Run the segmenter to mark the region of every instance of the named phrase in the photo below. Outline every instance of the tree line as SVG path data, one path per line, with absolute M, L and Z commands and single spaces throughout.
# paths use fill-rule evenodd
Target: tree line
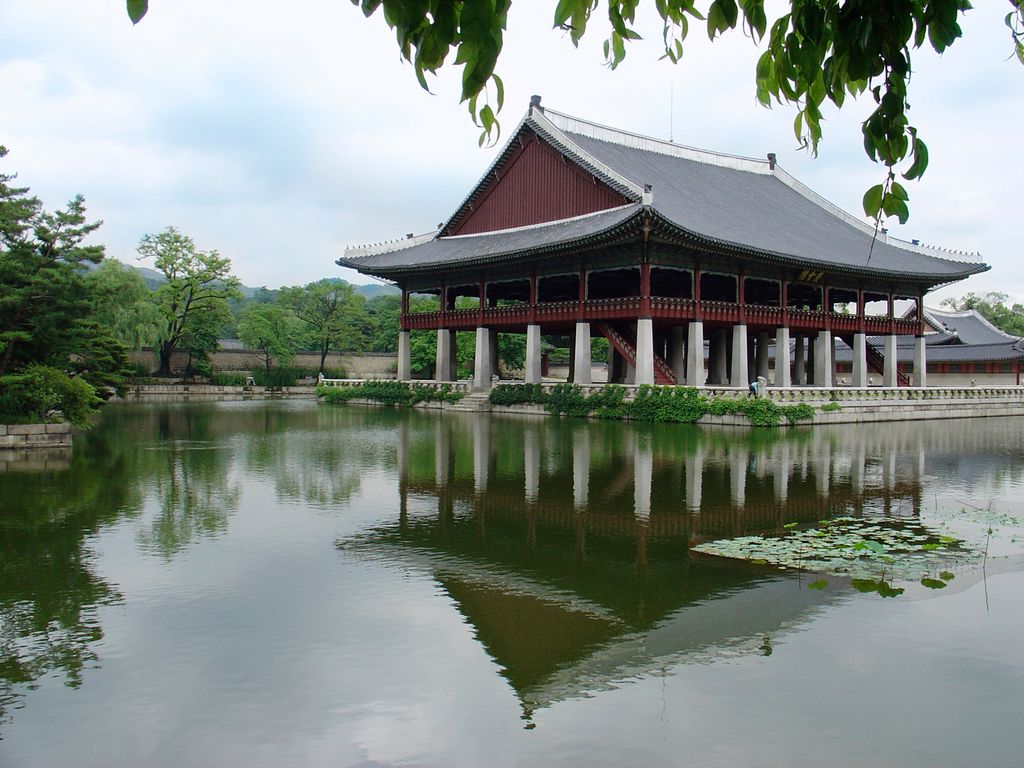
M 228 259 L 214 250 L 200 250 L 192 238 L 172 227 L 140 239 L 138 257 L 152 264 L 162 278 L 152 289 L 138 272 L 106 256 L 103 246 L 86 242 L 103 222 L 88 220 L 84 198 L 76 195 L 63 209 L 48 212 L 28 188 L 14 185 L 16 175 L 0 173 L 0 423 L 43 421 L 58 412 L 80 424 L 111 395 L 123 392 L 132 375 L 173 376 L 172 358 L 176 352 L 186 353 L 185 375 L 213 377 L 212 357 L 222 338 L 237 338 L 261 355 L 265 372 L 288 364 L 299 349 L 319 352 L 318 372 L 324 372 L 330 353 L 396 352 L 402 299 L 395 293 L 366 298 L 341 279 L 324 279 L 301 286 L 259 290 L 245 298 Z M 957 309 L 975 309 L 996 326 L 1013 335 L 1024 336 L 1024 307 L 1003 293 L 971 294 L 943 303 Z M 436 358 L 436 332 L 415 330 L 411 334 L 412 372 L 432 377 Z M 506 371 L 523 368 L 526 339 L 518 334 L 499 334 L 499 360 Z M 459 377 L 470 373 L 475 344 L 472 332 L 455 334 Z M 137 371 L 129 362 L 130 353 L 148 348 L 155 350 L 151 371 Z M 413 312 L 438 309 L 437 296 L 413 296 L 410 305 Z M 566 347 L 566 339 L 545 336 L 546 347 Z M 595 360 L 607 351 L 595 340 Z M 459 306 L 475 306 L 475 301 L 461 297 Z M 0 145 L 0 160 L 8 151 Z

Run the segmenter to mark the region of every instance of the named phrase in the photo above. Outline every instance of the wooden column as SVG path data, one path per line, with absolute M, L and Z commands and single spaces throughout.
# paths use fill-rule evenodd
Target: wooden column
M 695 320 L 702 320 L 701 299 L 701 290 L 700 286 L 701 272 L 700 267 L 695 267 L 692 271 L 693 281 L 693 288 L 692 292 L 695 308 Z
M 406 288 L 402 287 L 402 292 L 400 306 L 400 311 L 401 315 L 400 320 L 400 330 L 407 330 L 407 322 L 409 311 L 409 294 Z
M 528 315 L 530 323 L 536 323 L 536 318 L 538 295 L 538 281 L 536 271 L 531 273 L 529 280 L 529 306 Z
M 651 304 L 650 299 L 651 295 L 650 280 L 650 273 L 651 265 L 646 262 L 640 264 L 640 318 L 651 318 Z

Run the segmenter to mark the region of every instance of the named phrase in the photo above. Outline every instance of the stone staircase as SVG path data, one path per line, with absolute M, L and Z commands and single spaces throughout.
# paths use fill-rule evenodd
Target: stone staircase
M 609 342 L 629 364 L 635 368 L 636 362 L 636 354 L 635 343 L 632 339 L 628 338 L 610 323 L 594 322 L 594 326 Z M 655 377 L 655 383 L 661 385 L 672 385 L 679 384 L 670 364 L 655 353 L 654 357 Z
M 456 403 L 447 406 L 445 410 L 455 411 L 472 412 L 491 411 L 491 405 L 489 399 L 489 392 L 471 392 Z

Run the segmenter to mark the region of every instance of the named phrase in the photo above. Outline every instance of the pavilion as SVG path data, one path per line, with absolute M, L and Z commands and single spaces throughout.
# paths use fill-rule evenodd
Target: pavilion
M 746 387 L 756 376 L 770 377 L 769 350 L 790 363 L 775 366 L 774 386 L 833 386 L 835 339 L 842 339 L 852 350 L 852 386 L 868 386 L 868 367 L 881 373 L 883 386 L 926 386 L 925 293 L 990 268 L 973 256 L 897 240 L 827 202 L 782 170 L 773 155 L 757 160 L 699 150 L 598 125 L 542 107 L 540 97 L 533 97 L 528 111 L 496 159 L 453 214 L 433 232 L 375 246 L 349 248 L 337 263 L 397 284 L 403 290 L 397 378 L 410 379 L 410 330 L 438 331 L 436 379 L 452 380 L 455 373 L 455 331 L 476 330 L 474 389 L 488 389 L 497 366 L 497 332 L 526 333 L 525 381 L 541 381 L 541 333 L 571 336 L 570 378 L 579 384 L 591 383 L 590 337 L 603 336 L 610 341 L 609 381 Z M 897 338 L 913 338 L 913 358 L 909 377 L 897 368 Z M 409 313 L 410 294 L 432 294 L 439 297 L 438 311 Z M 898 317 L 895 303 L 910 299 L 917 312 Z M 456 307 L 458 297 L 472 297 L 475 307 Z M 880 348 L 866 342 L 869 336 L 882 338 Z

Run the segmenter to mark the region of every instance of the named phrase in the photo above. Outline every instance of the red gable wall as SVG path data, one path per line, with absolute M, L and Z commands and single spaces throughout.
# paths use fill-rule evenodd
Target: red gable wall
M 497 179 L 492 177 L 475 200 L 470 201 L 452 222 L 444 234 L 451 235 L 471 234 L 547 222 L 622 206 L 629 200 L 568 160 L 533 134 L 523 134 L 525 145 L 497 171 Z

